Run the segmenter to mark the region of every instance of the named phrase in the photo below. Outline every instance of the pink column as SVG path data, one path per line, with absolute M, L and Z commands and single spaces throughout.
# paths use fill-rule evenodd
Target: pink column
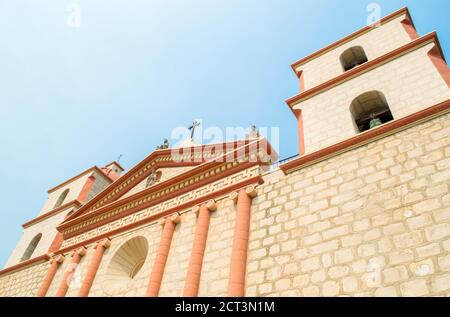
M 50 286 L 52 282 L 60 264 L 64 261 L 64 256 L 63 258 L 62 254 L 50 259 L 50 267 L 37 293 L 37 297 L 45 297 Z
M 236 218 L 234 236 L 231 259 L 228 289 L 228 295 L 231 297 L 241 297 L 245 295 L 245 280 L 247 256 L 250 222 L 250 216 L 251 202 L 252 198 L 256 196 L 256 192 L 255 187 L 251 186 L 241 190 L 237 193 L 231 196 L 237 202 Z
M 206 244 L 210 220 L 210 212 L 217 209 L 216 205 L 214 201 L 210 201 L 206 204 L 203 204 L 199 207 L 197 206 L 198 217 L 194 239 L 193 247 L 192 248 L 190 261 L 187 274 L 183 297 L 194 297 L 198 295 L 199 286 L 202 267 L 203 260 Z
M 72 252 L 71 261 L 68 267 L 64 273 L 63 277 L 60 284 L 56 294 L 56 297 L 64 297 L 68 291 L 70 282 L 75 271 L 81 259 L 81 257 L 85 255 L 86 251 L 87 250 L 83 247 L 80 248 Z
M 110 245 L 110 239 L 107 238 L 100 241 L 96 244 L 95 251 L 88 268 L 86 275 L 83 280 L 81 287 L 78 294 L 79 297 L 87 297 L 91 288 L 97 272 L 102 260 L 104 252 Z
M 165 267 L 167 260 L 173 235 L 175 229 L 175 225 L 180 222 L 180 218 L 178 214 L 169 216 L 160 224 L 164 224 L 163 230 L 160 243 L 155 260 L 152 270 L 146 294 L 146 296 L 150 297 L 154 297 L 158 296 L 164 272 Z

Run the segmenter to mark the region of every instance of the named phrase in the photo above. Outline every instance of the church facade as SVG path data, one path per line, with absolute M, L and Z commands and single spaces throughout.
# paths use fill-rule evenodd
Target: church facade
M 127 172 L 116 161 L 102 168 L 94 166 L 48 191 L 48 199 L 38 216 L 23 225 L 24 233 L 0 274 L 0 296 L 367 296 L 450 296 L 450 73 L 435 32 L 420 36 L 416 31 L 408 9 L 404 8 L 292 64 L 300 84 L 300 92 L 286 101 L 298 123 L 298 129 L 291 134 L 299 139 L 299 156 L 280 162 L 268 141 L 255 135 L 239 141 L 208 145 L 189 144 L 180 148 L 160 147 Z

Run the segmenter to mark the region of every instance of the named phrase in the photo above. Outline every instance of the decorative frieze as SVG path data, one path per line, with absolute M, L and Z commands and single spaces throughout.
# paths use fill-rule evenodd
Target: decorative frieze
M 66 248 L 72 245 L 78 244 L 82 242 L 132 224 L 154 216 L 167 210 L 179 207 L 219 191 L 260 175 L 260 169 L 258 165 L 253 167 L 243 170 L 206 185 L 193 190 L 189 192 L 164 201 L 160 203 L 147 208 L 128 215 L 116 220 L 92 229 L 75 236 L 69 237 L 63 242 L 62 248 Z M 151 201 L 153 196 L 151 195 L 143 197 L 136 201 L 132 201 L 125 205 L 111 210 L 103 214 L 72 227 L 62 233 L 66 235 L 98 222 L 104 220 L 117 214 L 142 205 Z M 210 176 L 213 176 L 217 172 L 223 171 L 221 166 L 217 171 L 209 170 L 205 172 Z M 235 163 L 226 163 L 225 166 L 229 164 L 233 165 Z M 169 188 L 168 192 L 171 192 Z
M 198 182 L 214 176 L 219 173 L 224 172 L 238 165 L 238 162 L 228 162 L 207 170 L 197 175 L 184 179 L 184 180 L 158 190 L 151 191 L 145 196 L 137 198 L 136 199 L 123 204 L 115 208 L 111 208 L 108 212 L 103 213 L 99 212 L 100 214 L 94 217 L 90 217 L 86 220 L 69 227 L 61 231 L 65 237 L 71 233 L 98 222 L 126 211 L 132 208 L 134 208 L 158 199 L 162 199 L 163 197 L 174 193 Z M 188 198 L 190 193 L 188 193 L 184 196 L 180 196 L 183 197 Z M 169 205 L 164 207 L 174 207 Z

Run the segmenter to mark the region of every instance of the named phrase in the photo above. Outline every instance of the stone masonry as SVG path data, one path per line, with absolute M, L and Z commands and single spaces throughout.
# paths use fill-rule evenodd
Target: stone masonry
M 120 164 L 114 162 L 103 168 L 93 167 L 50 190 L 48 199 L 38 217 L 24 224 L 24 233 L 0 276 L 0 296 L 184 296 L 306 296 L 450 296 L 450 74 L 435 32 L 421 37 L 415 32 L 408 10 L 404 8 L 383 19 L 378 27 L 367 27 L 319 52 L 291 65 L 301 81 L 302 91 L 286 101 L 298 120 L 299 156 L 288 162 L 272 164 L 277 155 L 266 149 L 250 154 L 250 146 L 267 144 L 265 139 L 250 137 L 224 154 L 236 154 L 234 161 L 214 162 L 221 153 L 200 154 L 200 162 L 179 163 L 163 149 L 158 149 L 122 176 Z M 343 51 L 364 46 L 368 60 L 349 69 L 338 63 Z M 359 118 L 351 110 L 355 100 L 367 94 L 384 98 L 369 97 L 361 106 Z M 375 116 L 393 115 L 376 125 Z M 157 171 L 162 178 L 157 181 L 147 178 Z M 202 145 L 189 145 L 189 149 L 202 149 Z
M 450 295 L 450 114 L 433 120 L 298 171 L 286 177 L 282 175 L 258 188 L 258 195 L 254 202 L 251 228 L 247 283 L 247 295 L 252 296 L 397 296 Z

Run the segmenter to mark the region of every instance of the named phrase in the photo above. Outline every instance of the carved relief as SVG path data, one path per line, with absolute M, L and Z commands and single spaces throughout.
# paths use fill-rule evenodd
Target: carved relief
M 107 296 L 116 296 L 125 292 L 130 289 L 133 289 L 136 280 L 136 276 L 140 273 L 141 269 L 144 264 L 148 254 L 148 244 L 147 239 L 141 236 L 137 236 L 129 240 L 122 245 L 113 256 L 107 268 L 106 274 L 102 283 L 102 287 Z

